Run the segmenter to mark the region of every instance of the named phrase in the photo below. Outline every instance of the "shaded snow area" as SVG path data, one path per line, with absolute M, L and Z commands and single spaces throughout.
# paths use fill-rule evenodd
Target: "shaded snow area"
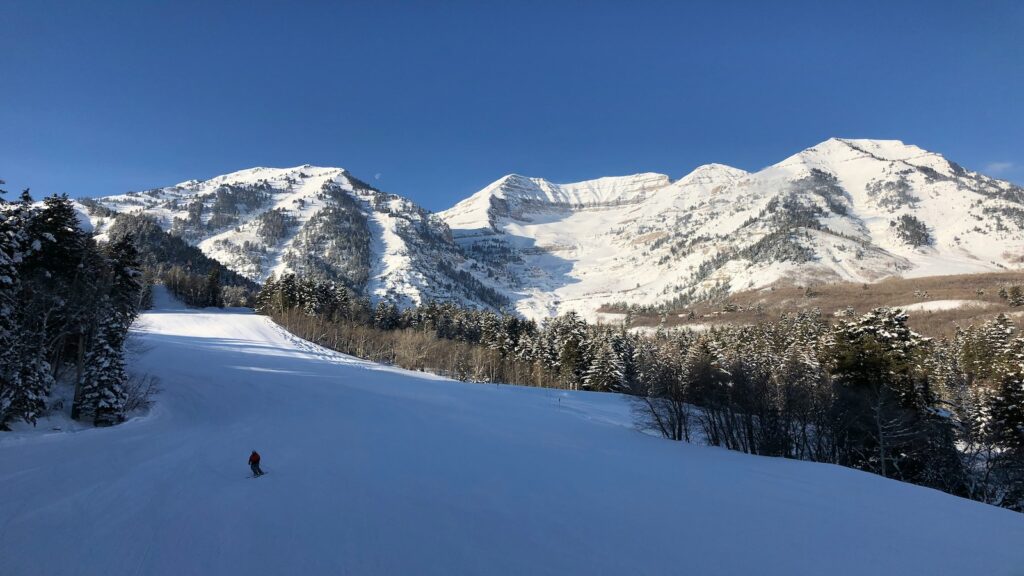
M 0 439 L 0 575 L 40 575 L 485 574 L 907 575 L 1020 574 L 1024 566 L 1024 515 L 836 466 L 758 457 L 666 441 L 630 429 L 628 404 L 619 396 L 460 383 L 376 365 L 324 350 L 288 335 L 264 318 L 240 311 L 187 310 L 166 307 L 144 314 L 136 330 L 149 347 L 133 368 L 159 375 L 164 390 L 151 414 L 114 428 Z M 267 476 L 250 480 L 246 459 L 253 448 L 261 452 Z

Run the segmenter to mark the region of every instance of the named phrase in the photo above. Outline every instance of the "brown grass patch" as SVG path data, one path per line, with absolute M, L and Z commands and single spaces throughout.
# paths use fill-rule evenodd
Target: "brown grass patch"
M 635 245 L 643 244 L 655 241 L 661 238 L 669 236 L 666 232 L 662 231 L 657 232 L 653 232 L 641 235 L 634 239 L 631 243 Z
M 892 307 L 938 300 L 967 300 L 987 302 L 989 307 L 973 307 L 934 311 L 909 311 L 911 327 L 923 334 L 934 337 L 947 337 L 953 334 L 958 326 L 983 323 L 1002 313 L 1024 312 L 1022 308 L 1013 308 L 998 296 L 999 288 L 1015 284 L 1024 284 L 1024 272 L 1001 272 L 997 273 L 939 276 L 909 279 L 891 278 L 869 284 L 843 282 L 802 285 L 782 281 L 763 289 L 738 292 L 723 302 L 705 302 L 670 311 L 666 323 L 670 326 L 736 324 L 749 324 L 777 317 L 783 313 L 819 308 L 826 317 L 834 317 L 836 312 L 851 307 L 857 315 L 882 306 Z M 635 314 L 634 325 L 658 325 L 660 314 Z M 1011 314 L 1012 318 L 1020 325 L 1024 314 Z M 724 312 L 735 305 L 736 311 Z M 614 311 L 603 307 L 602 312 Z

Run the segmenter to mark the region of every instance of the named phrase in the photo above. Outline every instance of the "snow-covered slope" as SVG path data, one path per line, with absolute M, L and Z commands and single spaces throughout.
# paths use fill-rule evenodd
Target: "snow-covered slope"
M 917 276 L 980 272 L 1020 268 L 1024 262 L 1024 189 L 966 170 L 934 153 L 896 141 L 830 139 L 758 172 L 748 173 L 722 165 L 707 165 L 674 182 L 661 175 L 647 174 L 566 185 L 509 175 L 442 213 L 459 244 L 477 259 L 492 267 L 491 276 L 504 279 L 507 292 L 521 313 L 536 317 L 574 309 L 592 318 L 599 305 L 616 302 L 649 305 L 725 294 L 731 291 L 760 287 L 782 279 L 804 282 L 850 281 L 869 282 L 892 275 Z
M 468 266 L 443 221 L 405 198 L 380 192 L 341 169 L 305 165 L 289 169 L 253 168 L 201 181 L 189 181 L 170 187 L 96 199 L 101 207 L 119 212 L 144 213 L 156 218 L 161 226 L 197 245 L 204 253 L 254 281 L 261 281 L 272 275 L 293 272 L 335 280 L 375 299 L 390 299 L 402 304 L 414 304 L 428 298 L 438 300 L 456 299 L 469 304 L 496 307 L 504 303 L 500 296 L 491 294 L 464 269 Z
M 147 350 L 132 366 L 160 376 L 163 389 L 153 414 L 107 430 L 0 437 L 0 573 L 21 576 L 251 574 L 499 574 L 904 575 L 1017 575 L 1024 564 L 1024 515 L 836 466 L 760 457 L 667 441 L 630 430 L 628 408 L 621 396 L 459 383 L 371 364 L 325 350 L 287 335 L 264 318 L 239 311 L 181 310 L 159 293 L 160 308 L 144 315 L 136 329 Z M 261 452 L 267 476 L 249 480 L 246 459 L 253 448 Z

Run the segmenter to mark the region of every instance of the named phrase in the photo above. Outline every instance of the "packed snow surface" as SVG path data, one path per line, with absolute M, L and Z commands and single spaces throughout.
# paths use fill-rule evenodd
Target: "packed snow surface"
M 951 299 L 949 300 L 938 300 L 915 303 L 901 306 L 899 307 L 908 312 L 921 311 L 937 311 L 950 310 L 962 308 L 988 308 L 994 306 L 991 302 L 976 300 L 961 300 Z
M 28 575 L 497 574 L 905 575 L 1021 574 L 1024 567 L 1024 515 L 840 467 L 760 457 L 667 441 L 631 430 L 626 400 L 618 396 L 460 383 L 376 365 L 324 350 L 290 336 L 264 318 L 242 311 L 180 310 L 161 295 L 160 308 L 143 316 L 135 331 L 148 348 L 133 366 L 160 376 L 164 390 L 153 413 L 114 428 L 0 437 L 0 575 Z M 261 452 L 267 476 L 250 480 L 246 459 L 253 448 Z

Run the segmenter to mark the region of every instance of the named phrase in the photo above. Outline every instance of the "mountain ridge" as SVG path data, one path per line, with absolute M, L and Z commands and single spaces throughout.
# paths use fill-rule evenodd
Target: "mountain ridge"
M 373 299 L 408 305 L 428 300 L 453 300 L 468 306 L 512 309 L 527 317 L 540 318 L 573 310 L 593 318 L 600 306 L 612 303 L 652 306 L 722 297 L 733 291 L 763 287 L 782 279 L 800 282 L 873 281 L 893 275 L 907 277 L 1017 269 L 1024 263 L 1024 188 L 965 169 L 939 154 L 896 140 L 832 138 L 752 173 L 722 164 L 706 164 L 677 179 L 651 172 L 564 183 L 509 173 L 446 210 L 433 214 L 407 198 L 375 190 L 343 169 L 305 165 L 289 168 L 258 167 L 160 189 L 98 198 L 97 202 L 110 210 L 151 213 L 166 227 L 230 268 L 256 281 L 291 271 L 333 279 Z

